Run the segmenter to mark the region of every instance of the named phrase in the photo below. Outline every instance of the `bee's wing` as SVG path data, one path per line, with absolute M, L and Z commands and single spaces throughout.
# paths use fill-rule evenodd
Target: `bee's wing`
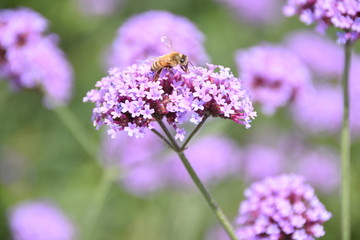
M 158 57 L 157 57 L 151 56 L 153 57 L 148 57 L 148 58 L 141 60 L 136 61 L 141 64 L 145 63 L 147 64 L 151 64 L 155 62 L 160 58 Z
M 174 48 L 173 44 L 169 37 L 165 36 L 167 35 L 162 35 L 164 36 L 161 36 L 161 41 L 169 50 L 174 51 L 175 51 Z

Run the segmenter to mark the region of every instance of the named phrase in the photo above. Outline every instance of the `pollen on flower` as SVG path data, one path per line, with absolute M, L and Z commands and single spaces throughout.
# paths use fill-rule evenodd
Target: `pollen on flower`
M 176 67 L 170 70 L 164 69 L 158 79 L 154 82 L 154 75 L 149 64 L 144 63 L 139 65 L 135 64 L 124 69 L 114 68 L 109 71 L 109 75 L 101 79 L 96 85 L 97 89 L 89 91 L 83 101 L 95 103 L 92 119 L 96 128 L 106 125 L 110 127 L 108 133 L 115 137 L 117 132 L 126 131 L 129 136 L 143 137 L 145 129 L 153 127 L 153 123 L 164 119 L 175 130 L 177 139 L 183 140 L 187 131 L 180 126 L 185 122 L 200 123 L 204 116 L 211 116 L 229 119 L 249 127 L 251 121 L 256 115 L 253 109 L 249 94 L 245 89 L 241 80 L 234 77 L 228 68 L 210 64 L 206 67 L 195 67 L 189 69 L 189 73 L 185 74 L 181 69 Z

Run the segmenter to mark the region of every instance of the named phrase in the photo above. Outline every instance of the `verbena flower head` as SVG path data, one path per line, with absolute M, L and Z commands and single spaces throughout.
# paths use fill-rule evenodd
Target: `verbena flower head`
M 343 44 L 347 41 L 354 41 L 360 38 L 360 2 L 357 0 L 289 0 L 283 9 L 284 14 L 288 16 L 300 15 L 300 20 L 306 24 L 317 23 L 317 28 L 320 32 L 324 32 L 329 26 L 333 26 L 342 30 L 343 31 L 338 33 L 338 42 Z
M 255 0 L 251 1 L 245 0 L 217 0 L 217 2 L 222 3 L 226 5 L 241 19 L 254 24 L 268 24 L 278 20 L 277 16 L 279 15 L 281 7 L 280 6 L 280 1 L 276 0 L 269 1 L 267 0 Z
M 307 88 L 310 82 L 310 74 L 307 68 L 298 58 L 295 54 L 280 46 L 276 46 L 268 44 L 264 44 L 244 50 L 240 50 L 236 52 L 236 60 L 239 71 L 242 78 L 249 89 L 254 101 L 260 103 L 264 112 L 267 114 L 273 114 L 278 107 L 282 107 L 296 99 L 300 92 Z
M 316 32 L 308 31 L 298 31 L 291 33 L 285 38 L 285 42 L 288 48 L 294 52 L 311 70 L 314 74 L 327 80 L 337 78 L 342 73 L 343 63 L 343 52 L 340 46 L 335 43 L 329 38 Z
M 245 192 L 245 199 L 241 204 L 237 221 L 240 226 L 237 231 L 238 238 L 241 240 L 260 239 L 293 239 L 297 240 L 304 239 L 312 239 L 320 237 L 325 234 L 323 223 L 331 218 L 331 213 L 326 210 L 324 206 L 315 195 L 314 190 L 311 186 L 305 183 L 305 179 L 298 175 L 282 175 L 274 177 L 270 177 L 258 182 L 252 184 Z
M 121 183 L 129 192 L 138 196 L 146 196 L 164 187 L 167 180 L 164 174 L 168 171 L 164 169 L 164 162 L 162 157 L 165 147 L 161 139 L 154 134 L 150 133 L 146 138 L 129 138 L 125 132 L 119 133 L 116 139 L 111 139 L 109 135 L 104 136 L 102 143 L 102 157 L 106 162 L 103 164 L 119 168 L 120 172 L 120 176 L 119 180 Z
M 197 124 L 207 115 L 231 120 L 249 127 L 251 120 L 256 114 L 253 110 L 252 104 L 248 93 L 239 79 L 234 77 L 229 68 L 208 64 L 208 67 L 190 67 L 187 75 L 178 66 L 170 70 L 164 69 L 160 77 L 154 82 L 154 75 L 149 64 L 135 65 L 122 69 L 114 68 L 109 71 L 109 75 L 95 84 L 98 89 L 89 91 L 84 99 L 85 102 L 89 101 L 95 103 L 93 111 L 93 121 L 96 128 L 106 125 L 110 127 L 108 133 L 115 137 L 118 132 L 124 131 L 128 132 L 129 136 L 143 137 L 145 129 L 153 129 L 155 121 L 165 119 L 175 130 L 177 139 L 183 140 L 186 132 L 180 125 L 188 121 Z
M 342 95 L 341 90 L 339 86 L 333 86 L 322 84 L 310 89 L 299 96 L 299 100 L 293 106 L 292 111 L 294 118 L 295 122 L 302 128 L 308 131 L 316 133 L 337 133 L 341 126 L 342 116 Z
M 151 57 L 156 57 L 167 54 L 171 51 L 163 44 L 158 40 L 164 35 L 169 37 L 173 42 L 175 50 L 188 56 L 189 60 L 194 64 L 204 64 L 208 58 L 203 45 L 204 37 L 201 31 L 191 21 L 184 17 L 180 16 L 164 11 L 148 11 L 134 16 L 129 19 L 119 28 L 117 36 L 112 45 L 108 66 L 113 67 L 125 67 Z
M 227 138 L 215 135 L 211 136 L 205 136 L 192 143 L 185 152 L 194 169 L 197 173 L 202 181 L 208 183 L 216 183 L 226 178 L 239 172 L 241 161 L 241 156 L 239 147 L 234 142 Z M 189 175 L 176 154 L 172 153 L 166 160 L 167 164 L 166 168 L 169 176 L 169 181 L 178 187 L 193 186 L 193 183 Z
M 71 240 L 75 239 L 75 232 L 74 227 L 70 221 L 61 211 L 58 207 L 49 202 L 42 201 L 24 202 L 12 208 L 9 214 L 9 226 L 14 240 Z
M 44 102 L 49 107 L 59 104 L 64 104 L 70 99 L 72 86 L 72 70 L 63 53 L 57 46 L 57 37 L 54 35 L 44 36 L 47 26 L 47 21 L 39 14 L 27 8 L 21 8 L 14 10 L 6 9 L 0 11 L 0 76 L 9 79 L 10 84 L 14 89 L 25 88 L 40 88 L 45 94 Z
M 320 148 L 320 149 L 309 151 L 299 157 L 298 163 L 296 165 L 296 172 L 304 176 L 312 186 L 324 193 L 333 193 L 337 188 L 339 184 L 340 180 L 340 169 L 337 163 L 339 156 L 331 149 L 324 148 Z
M 253 180 L 257 180 L 262 179 L 266 177 L 273 176 L 280 174 L 284 169 L 284 155 L 277 149 L 269 146 L 257 144 L 255 145 L 251 145 L 246 148 L 244 152 L 243 170 L 245 178 Z

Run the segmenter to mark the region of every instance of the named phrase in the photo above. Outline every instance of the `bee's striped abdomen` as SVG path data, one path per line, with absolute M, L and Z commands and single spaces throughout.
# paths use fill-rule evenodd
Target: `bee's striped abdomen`
M 156 71 L 160 69 L 161 67 L 162 69 L 162 67 L 159 61 L 156 61 L 152 64 L 151 69 L 152 71 Z

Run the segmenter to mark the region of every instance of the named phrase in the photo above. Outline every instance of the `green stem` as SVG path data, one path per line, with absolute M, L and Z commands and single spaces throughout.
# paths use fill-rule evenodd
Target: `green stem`
M 190 141 L 192 138 L 198 131 L 203 125 L 209 116 L 207 115 L 205 115 L 202 120 L 191 133 L 187 139 L 186 139 L 184 143 L 181 147 L 181 150 L 185 150 L 187 145 Z
M 68 108 L 64 106 L 65 107 L 57 107 L 53 109 L 53 110 L 63 122 L 73 135 L 78 141 L 85 151 L 89 156 L 96 160 L 98 159 L 98 144 L 94 141 L 92 141 L 92 137 L 88 135 L 83 126 L 79 123 L 77 119 Z
M 84 224 L 84 236 L 81 238 L 85 240 L 91 239 L 95 239 L 94 235 L 95 231 L 94 231 L 98 217 L 101 211 L 104 204 L 112 183 L 118 174 L 117 170 L 113 168 L 104 169 L 104 170 L 100 184 L 94 192 L 94 194 L 90 201 L 89 207 L 86 209 L 87 211 L 85 215 Z
M 351 213 L 350 206 L 350 152 L 351 142 L 350 138 L 349 117 L 349 76 L 351 61 L 351 44 L 348 40 L 344 47 L 345 52 L 344 63 L 344 68 L 342 77 L 343 97 L 343 116 L 341 136 L 341 168 L 342 172 L 341 176 L 342 180 L 341 187 L 341 238 L 343 240 L 350 240 L 351 227 L 350 214 Z
M 156 130 L 154 129 L 150 130 L 153 132 L 163 140 L 169 147 L 175 151 L 176 151 L 175 147 L 160 133 Z
M 236 236 L 235 232 L 232 226 L 222 210 L 210 193 L 206 188 L 192 167 L 185 154 L 184 153 L 184 148 L 179 146 L 173 137 L 170 132 L 162 121 L 158 119 L 158 123 L 165 133 L 169 140 L 175 148 L 175 151 L 178 155 L 189 174 L 195 184 L 205 199 L 215 215 L 225 230 L 228 234 L 231 240 L 238 240 Z M 201 126 L 193 130 L 197 132 Z M 191 137 L 195 134 L 190 134 Z M 205 122 L 206 118 L 204 121 Z M 185 146 L 187 145 L 182 145 Z

